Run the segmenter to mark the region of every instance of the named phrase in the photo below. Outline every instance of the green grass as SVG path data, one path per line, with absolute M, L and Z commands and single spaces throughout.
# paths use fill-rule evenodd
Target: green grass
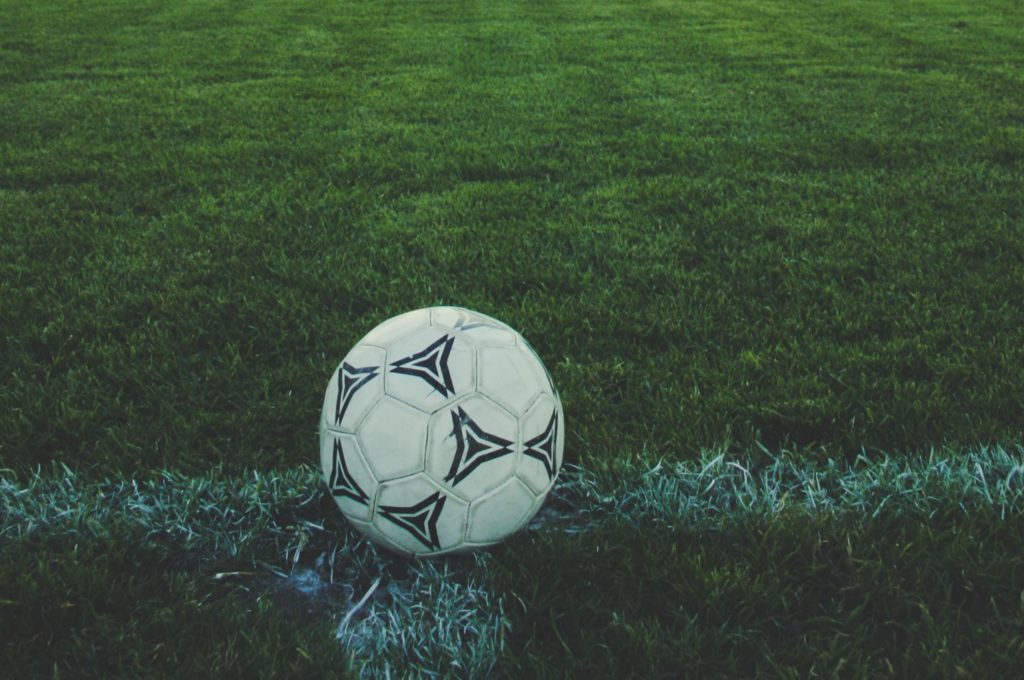
M 89 481 L 65 469 L 32 476 L 25 485 L 0 477 L 0 651 L 28 675 L 168 675 L 261 675 L 350 673 L 369 677 L 441 675 L 459 677 L 810 677 L 814 675 L 962 677 L 1009 677 L 1024 661 L 1024 554 L 1024 449 L 941 452 L 920 460 L 859 458 L 855 465 L 809 462 L 789 453 L 762 465 L 711 451 L 698 461 L 643 468 L 625 460 L 603 475 L 576 468 L 566 470 L 547 505 L 528 532 L 491 551 L 440 561 L 407 561 L 380 553 L 344 524 L 310 466 L 271 476 L 161 473 L 154 481 Z M 24 635 L 25 621 L 35 621 L 36 635 Z
M 916 465 L 933 448 L 1016 447 L 1024 434 L 1024 8 L 1006 1 L 465 1 L 159 0 L 0 0 L 0 468 L 4 468 L 0 511 L 0 663 L 32 675 L 280 675 L 331 671 L 575 676 L 630 671 L 643 675 L 961 675 L 1004 677 L 1021 664 L 1020 500 L 964 500 L 949 490 L 969 479 L 937 469 L 953 485 L 927 498 L 886 504 L 865 485 L 833 512 L 782 511 L 730 485 L 732 506 L 687 525 L 652 507 L 699 513 L 702 489 L 669 476 L 659 492 L 637 470 L 702 464 L 706 450 L 723 452 L 754 472 L 771 469 L 781 452 L 816 471 L 892 451 Z M 633 502 L 582 533 L 529 533 L 489 554 L 430 574 L 354 546 L 338 560 L 339 584 L 312 600 L 283 588 L 308 540 L 322 556 L 348 541 L 335 511 L 294 470 L 316 459 L 316 420 L 329 373 L 360 335 L 396 312 L 444 302 L 480 309 L 520 329 L 544 359 L 566 403 L 568 461 L 596 480 L 592 493 Z M 107 498 L 120 478 L 171 488 L 193 500 L 160 524 L 135 521 L 151 512 Z M 486 591 L 494 616 L 453 626 L 414 655 L 431 622 L 460 615 L 419 594 L 448 583 L 453 606 Z M 381 574 L 401 586 L 363 609 L 358 636 L 331 637 L 341 617 Z M 264 480 L 291 479 L 282 496 L 245 496 L 256 470 Z M 84 495 L 60 497 L 64 465 Z M 379 646 L 407 659 L 392 667 L 371 653 Z M 405 633 L 386 622 L 400 613 L 414 623 Z M 31 489 L 43 495 L 31 513 L 20 506 Z M 565 512 L 594 500 L 569 494 Z M 475 630 L 499 631 L 475 647 Z M 617 474 L 652 497 L 613 483 Z M 108 500 L 111 524 L 95 523 Z
M 330 371 L 356 339 L 391 313 L 447 301 L 487 311 L 521 329 L 546 359 L 566 400 L 571 459 L 590 466 L 639 448 L 675 460 L 721 444 L 803 447 L 852 458 L 862 448 L 917 450 L 930 444 L 1012 443 L 1021 439 L 1024 384 L 1023 94 L 1020 9 L 1006 3 L 433 3 L 269 2 L 29 3 L 4 0 L 0 112 L 0 290 L 3 459 L 20 470 L 54 459 L 102 473 L 145 474 L 156 466 L 200 470 L 211 463 L 266 469 L 308 460 L 321 390 Z
M 943 454 L 909 465 L 892 460 L 860 461 L 853 468 L 808 465 L 784 457 L 761 469 L 718 456 L 701 465 L 682 465 L 640 474 L 623 465 L 610 482 L 578 485 L 569 508 L 587 507 L 595 495 L 602 499 L 608 523 L 570 537 L 551 533 L 514 541 L 515 560 L 494 562 L 496 590 L 512 593 L 510 653 L 502 657 L 501 671 L 511 677 L 786 677 L 1010 677 L 1024 662 L 1024 581 L 1018 547 L 1024 539 L 1024 478 L 1020 455 L 997 451 L 969 455 Z

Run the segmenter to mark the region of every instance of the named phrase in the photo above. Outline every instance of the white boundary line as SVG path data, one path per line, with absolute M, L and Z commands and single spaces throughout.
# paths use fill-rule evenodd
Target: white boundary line
M 0 471 L 0 548 L 21 536 L 56 534 L 101 535 L 111 521 L 170 537 L 194 554 L 208 555 L 210 565 L 248 551 L 278 552 L 262 572 L 236 572 L 238 576 L 275 574 L 284 588 L 295 578 L 297 593 L 345 594 L 345 611 L 336 634 L 349 653 L 352 669 L 362 677 L 446 676 L 485 677 L 501 655 L 509 628 L 503 599 L 490 586 L 488 563 L 494 554 L 483 551 L 466 558 L 403 562 L 371 547 L 354 531 L 331 534 L 317 515 L 323 487 L 319 471 L 310 467 L 271 474 L 224 476 L 216 472 L 194 477 L 164 471 L 152 480 L 83 481 L 65 466 L 48 475 L 37 473 L 20 485 L 9 472 Z M 1024 514 L 1024 447 L 1009 449 L 994 447 L 964 453 L 932 451 L 928 456 L 859 458 L 852 464 L 808 461 L 762 451 L 750 461 L 708 451 L 699 460 L 676 463 L 619 464 L 599 475 L 577 467 L 567 467 L 528 532 L 578 532 L 592 530 L 609 521 L 634 525 L 717 526 L 731 518 L 772 515 L 788 509 L 810 513 L 858 513 L 869 519 L 885 511 L 913 509 L 928 515 L 954 506 L 966 514 L 975 509 L 998 509 L 1000 518 Z M 354 583 L 373 581 L 357 602 Z M 316 562 L 316 569 L 297 565 L 300 555 Z M 211 580 L 223 580 L 225 573 L 213 573 Z

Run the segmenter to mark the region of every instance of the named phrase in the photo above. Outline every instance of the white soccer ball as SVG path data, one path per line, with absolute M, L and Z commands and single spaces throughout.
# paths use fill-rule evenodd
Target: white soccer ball
M 559 396 L 543 363 L 523 337 L 509 326 L 483 314 L 455 307 L 432 307 L 409 312 L 387 320 L 368 333 L 343 359 L 327 386 L 320 422 L 320 450 L 322 471 L 335 502 L 351 523 L 377 544 L 402 554 L 433 555 L 466 550 L 496 543 L 526 525 L 540 507 L 561 468 L 564 440 L 564 418 Z

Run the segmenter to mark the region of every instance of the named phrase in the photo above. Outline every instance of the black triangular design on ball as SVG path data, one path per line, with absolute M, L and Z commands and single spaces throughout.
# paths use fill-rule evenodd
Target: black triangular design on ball
M 454 392 L 454 388 L 448 365 L 448 361 L 454 341 L 454 336 L 445 335 L 418 353 L 392 363 L 392 372 L 418 377 L 424 380 L 445 397 Z
M 440 492 L 436 492 L 414 506 L 379 506 L 378 510 L 382 516 L 410 533 L 426 547 L 432 549 L 440 549 L 437 527 L 438 520 L 447 499 Z
M 512 453 L 511 441 L 483 431 L 466 413 L 461 406 L 451 411 L 453 426 L 451 435 L 456 437 L 456 449 L 448 475 L 444 479 L 454 485 L 461 481 L 481 464 L 499 457 Z
M 330 482 L 331 493 L 335 496 L 344 496 L 364 505 L 368 505 L 368 497 L 351 476 L 345 461 L 345 454 L 340 439 L 335 437 L 333 451 L 333 467 Z
M 551 417 L 544 431 L 539 435 L 525 442 L 524 449 L 524 454 L 533 457 L 542 462 L 550 480 L 554 477 L 556 470 L 556 446 L 558 425 L 557 420 L 557 410 L 553 410 Z
M 358 390 L 378 375 L 379 368 L 374 366 L 357 368 L 344 361 L 338 371 L 338 392 L 335 411 L 335 426 L 340 425 L 353 396 Z

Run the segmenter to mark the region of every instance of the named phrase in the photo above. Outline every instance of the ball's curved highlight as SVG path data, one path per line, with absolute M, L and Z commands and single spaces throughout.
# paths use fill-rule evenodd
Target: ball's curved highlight
M 379 545 L 403 554 L 434 555 L 467 550 L 496 543 L 526 525 L 541 506 L 561 467 L 564 442 L 564 416 L 558 393 L 540 358 L 516 330 L 484 314 L 454 307 L 432 307 L 405 313 L 381 323 L 357 343 L 333 373 L 327 388 L 320 419 L 320 453 L 322 470 L 333 498 L 351 523 Z

